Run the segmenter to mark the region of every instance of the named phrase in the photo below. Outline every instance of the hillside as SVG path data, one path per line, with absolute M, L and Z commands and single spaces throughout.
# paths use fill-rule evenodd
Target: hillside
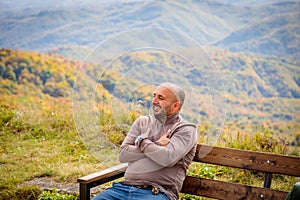
M 1 49 L 0 56 L 1 92 L 2 94 L 26 96 L 33 98 L 42 98 L 54 97 L 71 98 L 71 89 L 73 86 L 75 80 L 76 70 L 79 62 L 70 59 L 66 59 L 61 56 L 56 56 L 49 54 L 44 54 L 35 52 L 15 51 L 8 49 Z
M 222 80 L 228 93 L 234 89 L 236 97 L 260 97 L 269 97 L 290 98 L 294 98 L 298 99 L 300 96 L 300 92 L 299 88 L 300 84 L 299 79 L 299 64 L 289 59 L 283 59 L 272 56 L 259 57 L 254 54 L 247 53 L 243 54 L 239 53 L 235 53 L 217 48 L 206 46 L 205 49 L 217 68 L 223 76 Z M 123 63 L 122 68 L 111 66 L 115 70 L 119 70 L 123 73 L 141 64 L 167 62 L 158 59 L 159 56 L 163 56 L 164 52 L 157 53 L 156 56 L 152 54 L 141 50 L 140 56 L 139 53 L 131 55 L 125 56 L 125 58 L 120 57 L 118 61 Z M 82 54 L 88 55 L 88 53 L 92 51 L 91 49 L 76 47 L 64 47 L 62 48 L 53 49 L 51 52 L 55 54 L 59 54 L 77 60 L 82 60 Z M 94 55 L 93 58 L 86 58 L 87 60 L 96 63 L 101 59 L 92 59 L 102 57 L 103 52 L 99 52 L 93 50 Z M 142 80 L 147 72 L 141 70 L 141 74 L 137 73 L 137 79 Z M 171 64 L 175 64 L 181 58 L 171 57 Z M 195 79 L 197 74 L 190 74 L 191 80 Z M 191 54 L 197 55 L 197 53 L 190 49 Z M 121 64 L 115 61 L 117 66 Z M 248 76 L 250 80 L 246 80 Z M 150 68 L 146 70 L 151 70 Z
M 71 101 L 72 90 L 75 89 L 72 97 L 74 101 L 85 102 L 89 105 L 98 104 L 100 109 L 109 110 L 114 113 L 125 113 L 121 106 L 123 101 L 125 109 L 136 109 L 142 106 L 146 111 L 150 108 L 151 95 L 153 88 L 152 84 L 147 84 L 147 80 L 159 81 L 171 77 L 176 79 L 177 75 L 172 76 L 168 73 L 157 73 L 155 64 L 151 68 L 148 64 L 141 70 L 130 71 L 131 66 L 142 66 L 155 60 L 157 63 L 164 62 L 170 58 L 159 52 L 132 54 L 118 60 L 111 66 L 113 71 L 91 65 L 82 65 L 84 70 L 80 72 L 77 67 L 81 63 L 52 54 L 45 54 L 23 51 L 15 51 L 7 49 L 2 49 L 0 67 L 1 71 L 1 95 L 16 95 L 32 99 L 46 99 L 57 98 L 63 100 Z M 225 116 L 221 113 L 226 111 L 225 126 L 233 123 L 238 127 L 246 127 L 250 125 L 260 124 L 268 121 L 285 127 L 286 123 L 297 124 L 300 120 L 298 114 L 300 110 L 299 66 L 295 66 L 291 61 L 269 57 L 261 58 L 252 57 L 252 55 L 231 53 L 227 51 L 207 48 L 215 64 L 217 70 L 221 75 L 221 80 L 225 90 L 220 93 L 225 111 L 221 108 L 219 116 Z M 185 107 L 185 117 L 198 123 L 208 120 L 213 126 L 212 118 L 209 87 L 192 71 L 186 74 L 190 83 L 201 99 L 196 99 L 188 93 L 187 105 L 201 105 L 200 107 L 194 106 Z M 177 58 L 172 56 L 172 62 L 167 65 L 175 65 L 182 62 Z M 160 70 L 167 70 L 161 67 Z M 90 95 L 95 96 L 90 99 Z
M 255 57 L 251 54 L 240 54 L 209 47 L 205 47 L 213 62 L 208 65 L 192 67 L 179 56 L 160 51 L 139 51 L 125 54 L 112 62 L 105 68 L 99 63 L 95 62 L 91 65 L 87 62 L 83 63 L 51 53 L 46 54 L 35 52 L 6 49 L 0 49 L 0 95 L 8 102 L 4 104 L 31 104 L 38 107 L 50 104 L 50 109 L 64 105 L 68 112 L 73 114 L 72 118 L 76 125 L 76 129 L 86 147 L 98 158 L 102 158 L 103 153 L 98 146 L 111 146 L 110 140 L 119 144 L 122 140 L 122 133 L 126 133 L 134 119 L 139 115 L 151 113 L 151 96 L 156 84 L 165 81 L 172 81 L 181 85 L 186 90 L 186 98 L 182 113 L 183 117 L 199 125 L 199 132 L 204 140 L 211 142 L 216 139 L 222 131 L 241 131 L 245 133 L 263 129 L 267 129 L 270 133 L 284 138 L 294 144 L 298 137 L 300 117 L 300 105 L 299 66 L 287 59 L 280 59 L 272 57 Z M 190 49 L 191 54 L 198 53 Z M 95 52 L 95 58 L 99 55 Z
M 238 52 L 253 52 L 261 54 L 287 56 L 297 60 L 299 56 L 299 27 L 298 18 L 300 7 L 300 3 L 296 1 L 276 3 L 269 1 L 270 4 L 253 4 L 257 6 L 248 6 L 252 1 L 248 1 L 245 5 L 219 1 L 204 0 L 206 1 L 130 1 L 96 4 L 93 0 L 75 5 L 51 6 L 47 7 L 37 4 L 28 8 L 13 10 L 9 4 L 4 7 L 1 15 L 0 24 L 1 31 L 0 38 L 0 46 L 6 48 L 23 49 L 46 52 L 53 48 L 72 45 L 93 48 L 107 38 L 124 31 L 148 27 L 160 27 L 180 31 L 191 37 L 201 45 L 214 44 Z M 133 39 L 137 43 L 143 44 L 143 37 Z M 155 39 L 164 42 L 159 35 L 154 35 Z

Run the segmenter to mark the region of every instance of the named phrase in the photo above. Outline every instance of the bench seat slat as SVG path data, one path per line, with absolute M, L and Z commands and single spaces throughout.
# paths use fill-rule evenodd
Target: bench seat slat
M 214 147 L 207 145 L 198 145 L 196 155 L 194 161 L 225 166 L 240 168 L 245 169 L 256 170 L 265 172 L 282 174 L 287 175 L 296 176 L 300 177 L 300 157 L 279 155 L 268 153 L 259 152 L 220 147 Z
M 260 200 L 264 199 L 273 200 L 280 200 L 284 199 L 288 192 L 268 189 L 259 187 L 244 185 L 242 184 L 232 183 L 216 180 L 187 176 L 183 184 L 181 192 L 183 193 L 190 194 L 207 197 L 219 199 L 229 200 L 238 200 L 242 199 L 247 200 Z

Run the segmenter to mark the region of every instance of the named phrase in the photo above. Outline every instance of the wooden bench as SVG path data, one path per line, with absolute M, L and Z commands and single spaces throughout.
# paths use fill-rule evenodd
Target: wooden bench
M 272 174 L 279 174 L 300 177 L 300 157 L 279 155 L 267 153 L 250 151 L 219 147 L 215 147 L 207 145 L 202 145 L 198 144 L 196 154 L 194 158 L 194 162 L 198 162 L 218 165 L 236 168 L 265 172 L 264 186 L 260 187 L 223 181 L 197 177 L 187 176 L 183 184 L 181 193 L 183 193 L 218 199 L 234 200 L 235 199 L 247 199 L 260 200 L 262 199 L 283 200 L 288 192 L 270 189 L 272 178 Z M 80 190 L 80 200 L 85 200 L 90 199 L 90 189 L 101 184 L 111 181 L 124 176 L 127 164 L 121 164 L 114 167 L 82 177 L 78 179 Z

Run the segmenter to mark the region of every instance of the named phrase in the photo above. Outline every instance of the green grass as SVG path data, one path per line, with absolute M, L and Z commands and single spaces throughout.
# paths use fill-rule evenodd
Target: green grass
M 74 200 L 78 199 L 78 197 L 70 194 L 66 194 L 58 193 L 55 189 L 52 191 L 45 191 L 38 196 L 38 200 Z
M 1 154 L 0 159 L 0 196 L 11 191 L 16 191 L 18 184 L 36 177 L 42 177 L 46 176 L 53 177 L 56 181 L 63 182 L 76 182 L 77 178 L 103 168 L 103 166 L 92 156 L 88 152 L 78 136 L 72 123 L 72 114 L 64 105 L 49 112 L 49 108 L 43 109 L 39 107 L 27 106 L 17 107 L 20 105 L 8 105 L 4 102 L 1 102 L 0 109 L 1 113 L 0 122 L 0 150 Z
M 8 98 L 0 103 L 0 199 L 48 199 L 71 199 L 76 197 L 67 195 L 61 196 L 56 192 L 43 192 L 37 187 L 24 187 L 18 188 L 20 184 L 27 180 L 30 180 L 36 177 L 48 177 L 62 183 L 76 183 L 78 177 L 89 174 L 107 167 L 102 163 L 94 158 L 85 147 L 77 133 L 73 122 L 71 104 L 67 103 L 62 104 L 54 101 L 47 102 L 39 102 L 29 101 L 20 97 L 12 100 Z M 289 147 L 282 138 L 276 138 L 269 129 L 255 130 L 252 134 L 228 129 L 222 136 L 218 145 L 241 149 L 246 149 L 258 151 L 272 152 L 282 154 L 289 154 L 299 156 L 299 149 Z M 263 186 L 263 174 L 255 172 L 197 163 L 193 163 L 189 169 L 188 174 L 240 183 Z M 122 130 L 115 125 L 112 115 L 107 115 L 107 119 L 101 123 L 104 133 L 109 133 L 110 140 L 118 145 L 123 139 Z M 296 181 L 300 181 L 299 178 L 275 175 L 272 181 L 272 188 L 284 190 L 288 191 Z M 206 199 L 192 196 L 181 194 L 181 199 Z
M 78 196 L 76 195 L 62 193 L 58 193 L 56 189 L 45 191 L 43 191 L 39 188 L 35 186 L 25 186 L 27 187 L 18 188 L 13 191 L 11 190 L 6 190 L 1 192 L 1 194 L 0 199 L 19 200 L 19 199 L 26 200 L 74 200 L 78 199 Z
M 34 200 L 38 199 L 39 195 L 43 194 L 42 193 L 41 189 L 35 186 L 27 186 L 29 187 L 18 188 L 14 190 L 2 190 L 0 193 L 0 199 L 6 200 L 10 199 L 11 200 L 15 200 L 19 199 L 26 200 Z

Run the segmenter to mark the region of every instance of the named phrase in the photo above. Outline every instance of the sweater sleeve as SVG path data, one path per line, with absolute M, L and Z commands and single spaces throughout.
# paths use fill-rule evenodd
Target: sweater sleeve
M 175 130 L 175 131 L 172 136 L 168 145 L 164 147 L 165 146 L 160 146 L 148 139 L 145 139 L 141 141 L 140 146 L 141 151 L 149 158 L 158 164 L 165 167 L 170 167 L 174 165 L 188 153 L 197 143 L 197 133 L 196 128 L 194 125 L 190 124 L 188 125 L 182 126 Z
M 144 153 L 137 147 L 136 147 L 134 142 L 137 136 L 143 133 L 144 130 L 147 125 L 147 119 L 143 118 L 144 117 L 139 117 L 133 124 L 130 130 L 124 140 L 120 148 L 119 153 L 119 160 L 121 163 L 130 162 L 136 161 L 146 157 Z

